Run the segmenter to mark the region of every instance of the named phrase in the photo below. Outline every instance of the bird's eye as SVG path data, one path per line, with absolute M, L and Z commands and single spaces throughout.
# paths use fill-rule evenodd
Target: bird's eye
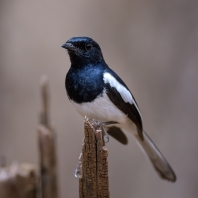
M 86 52 L 87 51 L 88 51 L 92 49 L 92 45 L 90 44 L 89 44 L 85 45 Z

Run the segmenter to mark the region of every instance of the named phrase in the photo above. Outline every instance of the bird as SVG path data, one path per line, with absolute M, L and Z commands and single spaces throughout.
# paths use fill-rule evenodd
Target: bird
M 165 158 L 147 134 L 143 128 L 142 117 L 140 110 L 136 101 L 130 90 L 121 78 L 106 64 L 99 44 L 91 38 L 83 36 L 79 37 L 73 37 L 68 40 L 61 46 L 67 50 L 70 59 L 71 65 L 65 79 L 65 86 L 67 95 L 70 101 L 81 116 L 97 120 L 101 122 L 112 122 L 114 123 L 113 127 L 121 130 L 112 130 L 111 133 L 114 136 L 118 136 L 117 139 L 121 137 L 120 142 L 127 144 L 126 136 L 123 137 L 123 133 L 121 136 L 114 134 L 114 131 L 119 134 L 124 130 L 132 134 L 143 152 L 150 160 L 160 177 L 169 181 L 176 182 L 176 175 L 171 167 Z

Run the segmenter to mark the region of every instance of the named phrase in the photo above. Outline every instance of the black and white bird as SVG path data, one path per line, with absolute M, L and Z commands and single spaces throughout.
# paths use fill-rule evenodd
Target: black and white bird
M 65 85 L 68 97 L 78 112 L 82 116 L 97 120 L 101 122 L 117 122 L 116 126 L 125 130 L 134 135 L 137 142 L 143 151 L 149 158 L 155 168 L 161 177 L 170 181 L 175 182 L 176 180 L 176 176 L 170 165 L 143 129 L 142 118 L 139 108 L 131 92 L 121 78 L 111 69 L 109 67 L 104 60 L 100 46 L 92 39 L 88 37 L 73 37 L 61 46 L 67 50 L 71 61 L 71 66 L 66 76 Z M 118 141 L 119 137 L 117 137 Z

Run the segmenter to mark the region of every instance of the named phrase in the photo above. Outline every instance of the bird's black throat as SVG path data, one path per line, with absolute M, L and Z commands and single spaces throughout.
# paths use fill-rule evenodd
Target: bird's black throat
M 104 84 L 103 79 L 103 71 L 104 69 L 102 65 L 96 65 L 98 66 L 90 65 L 85 66 L 85 65 L 82 67 L 74 67 L 72 66 L 66 76 L 65 83 L 67 94 L 70 100 L 72 100 L 75 102 L 80 104 L 86 102 L 91 102 L 103 93 Z

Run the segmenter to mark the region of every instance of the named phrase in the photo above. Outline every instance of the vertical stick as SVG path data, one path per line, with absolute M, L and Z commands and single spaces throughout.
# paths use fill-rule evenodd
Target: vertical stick
M 82 148 L 82 160 L 81 158 L 82 166 L 82 174 L 80 178 L 79 179 L 79 197 L 82 198 L 109 198 L 110 196 L 109 190 L 108 173 L 108 163 L 107 158 L 108 154 L 103 139 L 102 130 L 101 128 L 95 121 L 85 118 L 84 129 L 85 136 L 84 141 Z
M 56 136 L 55 132 L 51 126 L 49 120 L 49 105 L 48 80 L 46 76 L 43 76 L 41 80 L 41 88 L 42 102 L 42 106 L 40 116 L 40 123 L 38 127 L 39 150 L 40 154 L 40 166 L 41 180 L 41 184 L 42 198 L 58 198 L 58 193 L 57 176 L 57 172 L 56 151 Z

